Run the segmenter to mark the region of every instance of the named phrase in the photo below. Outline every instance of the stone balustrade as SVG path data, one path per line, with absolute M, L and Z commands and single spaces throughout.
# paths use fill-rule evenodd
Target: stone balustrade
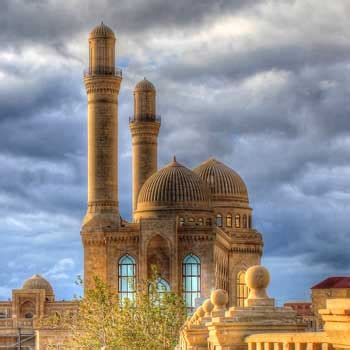
M 248 350 L 332 350 L 333 348 L 327 335 L 321 332 L 301 332 L 299 333 L 272 333 L 256 334 L 246 337 L 245 341 L 248 345 Z
M 273 299 L 269 298 L 266 291 L 270 278 L 268 271 L 263 266 L 254 266 L 247 270 L 246 275 L 246 281 L 247 285 L 250 289 L 250 294 L 245 303 L 245 307 L 234 307 L 227 308 L 228 300 L 228 296 L 226 290 L 217 290 L 212 292 L 210 300 L 206 300 L 186 322 L 181 332 L 179 349 L 184 350 L 243 350 L 248 349 L 249 344 L 244 341 L 246 337 L 257 333 L 272 332 L 293 332 L 304 331 L 306 327 L 305 323 L 301 323 L 295 312 L 291 308 L 276 307 Z M 255 345 L 254 350 L 303 350 L 305 349 L 283 348 L 284 342 L 275 342 L 283 346 L 279 348 L 272 348 L 269 341 L 265 343 L 268 345 L 261 346 L 262 342 L 251 342 L 252 350 Z
M 327 299 L 327 309 L 320 310 L 320 314 L 325 323 L 323 332 L 284 333 L 269 333 L 250 335 L 245 340 L 248 346 L 248 350 L 315 350 L 350 349 L 350 299 Z

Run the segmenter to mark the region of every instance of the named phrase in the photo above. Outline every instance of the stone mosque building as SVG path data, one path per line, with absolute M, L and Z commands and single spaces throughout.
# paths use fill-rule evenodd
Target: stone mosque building
M 133 222 L 127 222 L 120 217 L 118 199 L 118 97 L 122 80 L 121 72 L 115 68 L 115 35 L 108 26 L 101 24 L 89 34 L 89 67 L 84 77 L 88 101 L 88 207 L 81 232 L 84 249 L 84 275 L 85 287 L 91 286 L 93 276 L 98 275 L 116 288 L 123 297 L 134 293 L 133 281 L 144 280 L 151 275 L 152 265 L 160 272 L 159 287 L 166 290 L 170 289 L 183 295 L 189 310 L 194 309 L 197 299 L 208 297 L 212 289 L 221 288 L 227 290 L 231 303 L 242 304 L 247 295 L 247 289 L 244 284 L 244 273 L 248 267 L 259 264 L 263 246 L 262 235 L 252 227 L 252 214 L 246 185 L 238 173 L 216 159 L 210 158 L 193 169 L 187 168 L 174 158 L 168 165 L 158 170 L 158 136 L 162 123 L 156 112 L 156 87 L 145 78 L 136 84 L 134 91 L 134 114 L 129 123 L 132 140 L 133 212 Z
M 228 292 L 230 302 L 241 306 L 249 293 L 244 281 L 245 272 L 250 266 L 260 264 L 263 246 L 262 235 L 253 228 L 252 210 L 250 206 L 247 187 L 238 173 L 214 158 L 210 158 L 193 169 L 187 168 L 174 158 L 169 164 L 162 168 L 158 169 L 158 136 L 161 126 L 161 121 L 156 112 L 156 87 L 145 78 L 136 84 L 134 91 L 134 114 L 129 121 L 132 143 L 132 185 L 133 221 L 129 222 L 120 217 L 118 198 L 118 99 L 123 74 L 115 66 L 116 58 L 115 53 L 116 37 L 109 27 L 102 23 L 91 31 L 89 38 L 89 66 L 84 75 L 88 106 L 88 198 L 87 211 L 82 224 L 81 235 L 84 252 L 84 288 L 92 287 L 92 278 L 97 275 L 114 287 L 121 297 L 132 297 L 138 280 L 145 280 L 150 277 L 154 265 L 159 273 L 158 286 L 160 290 L 172 290 L 182 295 L 190 312 L 215 289 L 220 288 Z M 32 329 L 36 327 L 40 318 L 53 313 L 60 314 L 63 310 L 74 309 L 74 302 L 55 300 L 54 292 L 49 282 L 38 274 L 25 281 L 21 289 L 13 290 L 12 300 L 0 303 L 0 345 L 18 343 L 18 336 L 29 346 L 34 341 Z M 18 334 L 18 329 L 25 330 L 23 334 Z
M 192 169 L 187 168 L 174 158 L 169 164 L 162 168 L 158 169 L 158 135 L 161 128 L 161 121 L 156 112 L 156 87 L 145 78 L 136 84 L 134 91 L 134 114 L 129 121 L 132 143 L 133 221 L 129 222 L 120 217 L 118 198 L 118 98 L 122 80 L 122 72 L 115 67 L 116 58 L 115 53 L 116 37 L 109 27 L 102 23 L 91 31 L 89 38 L 89 66 L 84 75 L 88 106 L 88 198 L 87 211 L 82 224 L 81 235 L 84 252 L 84 288 L 91 288 L 93 276 L 97 275 L 114 287 L 121 297 L 132 296 L 138 280 L 144 280 L 151 276 L 152 266 L 156 266 L 160 276 L 157 284 L 161 290 L 172 290 L 182 295 L 190 313 L 201 300 L 209 297 L 211 291 L 218 288 L 227 290 L 230 304 L 242 305 L 249 292 L 244 281 L 245 272 L 250 266 L 260 264 L 263 246 L 262 235 L 253 228 L 253 212 L 250 206 L 247 187 L 239 174 L 218 160 L 211 158 Z M 0 302 L 0 343 L 7 344 L 18 342 L 18 329 L 33 329 L 41 317 L 74 307 L 74 303 L 55 301 L 54 292 L 49 282 L 38 274 L 24 282 L 22 288 L 13 291 L 12 301 Z M 29 345 L 32 332 L 27 333 Z

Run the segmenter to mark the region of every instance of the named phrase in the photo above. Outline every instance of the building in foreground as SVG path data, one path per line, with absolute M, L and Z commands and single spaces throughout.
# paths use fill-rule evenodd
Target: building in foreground
M 291 307 L 276 307 L 273 299 L 268 296 L 266 290 L 269 283 L 269 275 L 267 270 L 261 266 L 255 266 L 247 270 L 246 281 L 250 291 L 244 307 L 233 306 L 227 309 L 228 296 L 225 290 L 212 291 L 211 298 L 203 302 L 190 319 L 188 319 L 181 332 L 178 350 L 235 350 L 239 349 L 258 350 L 317 350 L 350 349 L 350 298 L 327 299 L 326 308 L 319 311 L 324 323 L 324 331 L 314 332 L 307 332 L 307 324 L 305 324 Z
M 322 320 L 322 316 L 319 312 L 319 310 L 325 309 L 327 304 L 327 299 L 344 298 L 350 298 L 350 277 L 341 277 L 333 276 L 327 278 L 319 283 L 311 287 L 311 296 L 313 308 L 313 311 L 316 323 L 316 329 L 323 329 L 324 321 Z

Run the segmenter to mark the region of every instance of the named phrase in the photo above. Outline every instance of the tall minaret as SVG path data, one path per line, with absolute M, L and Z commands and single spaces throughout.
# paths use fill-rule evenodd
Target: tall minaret
M 135 86 L 134 95 L 134 115 L 130 120 L 130 127 L 132 139 L 132 153 L 133 161 L 132 165 L 133 179 L 133 212 L 135 213 L 137 205 L 137 200 L 140 189 L 144 183 L 151 175 L 157 171 L 157 139 L 160 127 L 160 119 L 156 117 L 156 90 L 153 84 L 145 78 Z
M 92 30 L 89 37 L 89 67 L 83 76 L 88 99 L 88 208 L 83 224 L 83 232 L 85 228 L 89 230 L 103 229 L 105 227 L 118 227 L 120 222 L 118 199 L 118 96 L 122 78 L 121 73 L 115 66 L 115 47 L 116 39 L 112 30 L 102 23 Z
M 84 290 L 94 287 L 94 275 L 107 282 L 109 274 L 108 261 L 108 241 L 106 236 L 117 232 L 120 227 L 120 219 L 118 201 L 118 96 L 122 77 L 120 71 L 115 68 L 115 45 L 116 39 L 112 30 L 102 23 L 93 29 L 89 37 L 89 67 L 83 76 L 88 98 L 88 206 L 81 231 L 82 240 L 84 248 Z

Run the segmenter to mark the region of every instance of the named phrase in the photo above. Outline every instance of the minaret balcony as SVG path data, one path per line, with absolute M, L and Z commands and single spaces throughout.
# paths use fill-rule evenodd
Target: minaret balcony
M 146 115 L 141 117 L 131 116 L 129 118 L 129 124 L 136 122 L 158 122 L 160 125 L 161 121 L 161 116 L 159 115 L 154 115 L 152 116 Z
M 98 67 L 94 68 L 91 68 L 85 69 L 83 73 L 84 75 L 84 77 L 93 76 L 114 76 L 122 78 L 122 70 L 118 68 L 114 67 Z

